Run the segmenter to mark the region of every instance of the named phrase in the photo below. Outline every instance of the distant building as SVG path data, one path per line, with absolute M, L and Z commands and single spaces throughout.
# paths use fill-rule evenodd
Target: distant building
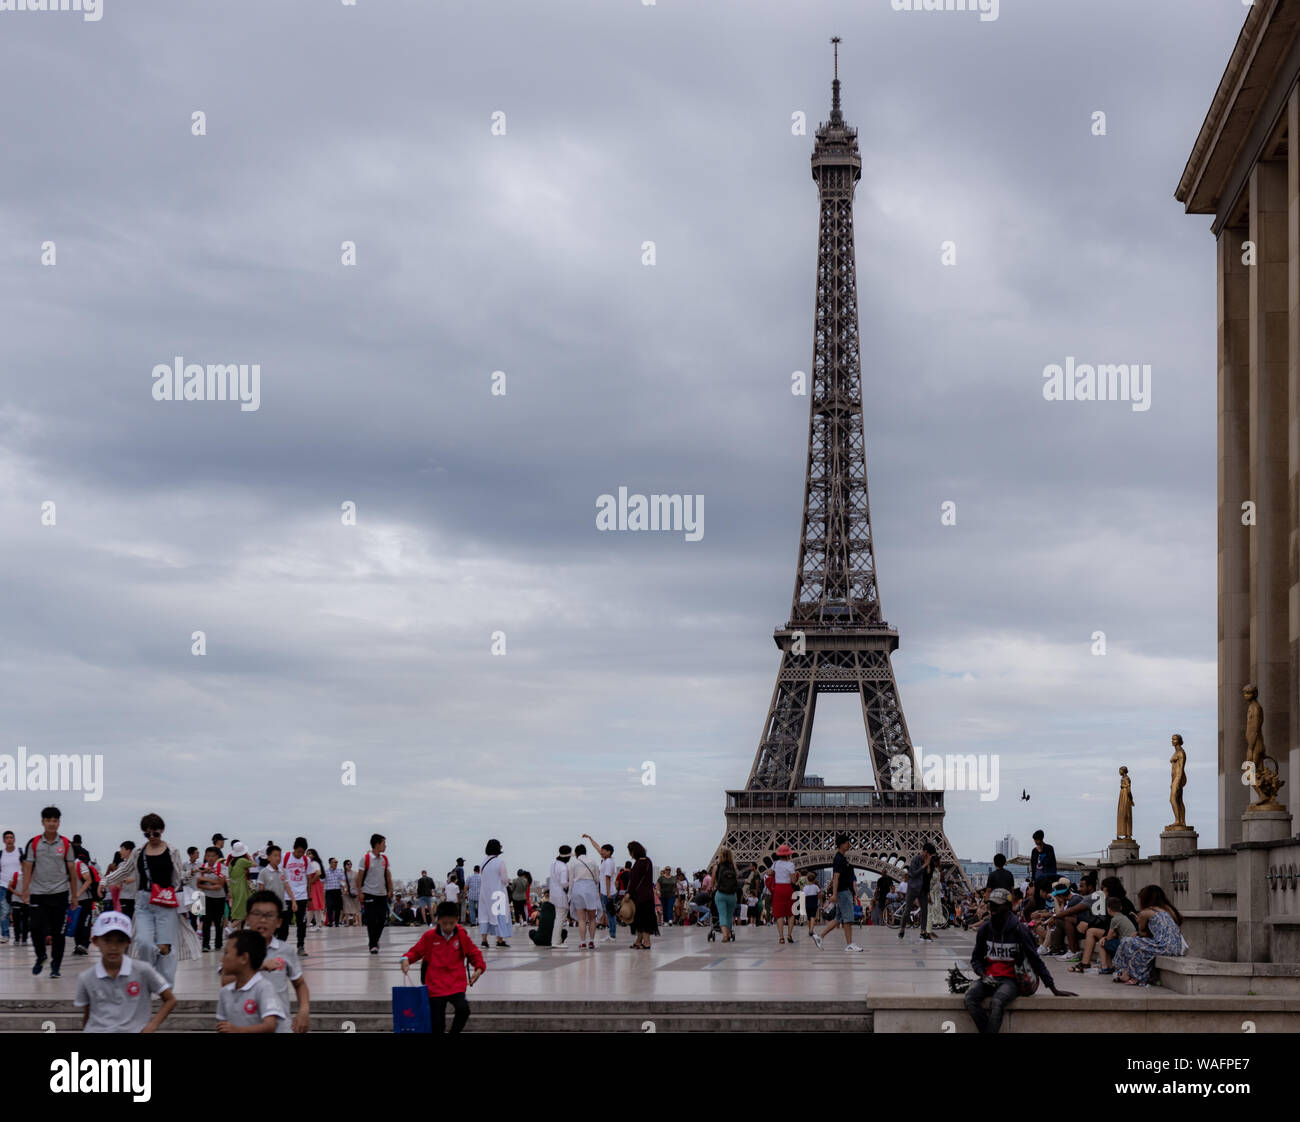
M 985 862 L 961 860 L 961 867 L 972 887 L 978 890 L 983 888 L 987 880 L 988 875 L 994 868 L 992 862 Z
M 1019 841 L 1014 837 L 1009 835 L 995 841 L 994 846 L 994 853 L 1001 853 L 1009 860 L 1019 855 Z

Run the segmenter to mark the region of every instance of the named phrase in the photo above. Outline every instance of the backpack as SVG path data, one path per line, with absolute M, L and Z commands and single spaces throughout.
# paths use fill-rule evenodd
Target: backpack
M 719 866 L 717 877 L 716 891 L 729 895 L 737 894 L 739 885 L 737 873 L 734 865 L 727 863 Z
M 370 866 L 370 859 L 372 855 L 369 851 L 363 859 L 363 878 L 366 872 L 367 873 Z M 388 871 L 389 863 L 386 854 L 380 854 L 384 864 L 385 871 Z
M 64 856 L 71 850 L 72 844 L 68 838 L 59 834 L 58 839 L 59 844 L 57 852 L 60 857 Z M 31 858 L 34 863 L 36 854 L 36 847 L 43 839 L 43 834 L 39 834 L 34 837 L 29 842 L 26 848 L 31 854 Z

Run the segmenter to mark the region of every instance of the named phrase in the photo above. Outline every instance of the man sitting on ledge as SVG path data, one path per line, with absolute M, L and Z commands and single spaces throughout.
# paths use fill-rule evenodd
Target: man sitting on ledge
M 1011 914 L 1011 895 L 1006 889 L 997 888 L 989 892 L 990 918 L 978 930 L 971 961 L 978 978 L 964 995 L 966 1008 L 980 1033 L 999 1033 L 1005 1008 L 1021 993 L 1016 970 L 1024 966 L 1026 959 L 1036 974 L 1056 996 L 1069 997 L 1076 995 L 1056 988 L 1028 930 Z M 989 997 L 989 1010 L 985 1012 L 982 1002 Z

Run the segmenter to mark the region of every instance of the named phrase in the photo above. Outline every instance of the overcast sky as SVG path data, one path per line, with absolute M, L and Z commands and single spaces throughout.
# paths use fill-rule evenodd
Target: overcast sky
M 808 154 L 830 106 L 831 35 L 839 34 L 844 116 L 858 129 L 864 167 L 855 210 L 868 471 L 883 613 L 902 635 L 894 664 L 912 738 L 927 753 L 997 753 L 1001 797 L 950 793 L 946 831 L 962 858 L 988 860 L 995 837 L 1046 828 L 1060 855 L 1100 851 L 1113 837 L 1118 765 L 1130 767 L 1143 853 L 1168 821 L 1168 736 L 1181 731 L 1189 754 L 1188 820 L 1215 845 L 1215 249 L 1207 217 L 1187 217 L 1171 196 L 1246 13 L 1239 0 L 1003 0 L 995 22 L 972 13 L 894 12 L 889 1 L 385 0 L 200 3 L 108 0 L 98 23 L 74 13 L 0 12 L 5 187 L 0 192 L 0 637 L 0 752 L 103 754 L 103 800 L 62 793 L 65 833 L 81 832 L 98 858 L 157 810 L 176 844 L 204 844 L 214 830 L 258 844 L 303 833 L 324 853 L 359 858 L 372 831 L 387 833 L 398 874 L 441 873 L 499 836 L 509 863 L 543 873 L 559 842 L 638 837 L 658 863 L 699 867 L 723 832 L 723 790 L 747 779 L 780 659 L 770 633 L 789 617 L 806 456 L 808 398 L 790 394 L 791 372 L 810 366 L 818 207 Z M 618 490 L 705 495 L 704 536 L 596 531 L 596 500 Z M 1066 360 L 1152 365 L 1151 406 L 1043 400 L 1043 367 Z M 188 362 L 261 364 L 260 404 L 154 401 L 152 369 L 180 355 Z M 822 695 L 809 768 L 834 783 L 871 782 L 861 714 L 853 696 Z M 49 795 L 2 793 L 0 817 L 30 837 Z M 957 503 L 957 525 L 940 525 L 942 502 Z

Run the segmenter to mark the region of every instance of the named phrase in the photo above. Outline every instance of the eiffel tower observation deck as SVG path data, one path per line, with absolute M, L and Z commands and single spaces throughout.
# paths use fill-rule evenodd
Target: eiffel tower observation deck
M 830 865 L 838 832 L 850 835 L 852 865 L 896 876 L 925 841 L 934 844 L 948 880 L 966 883 L 943 828 L 943 792 L 923 790 L 890 660 L 899 638 L 883 617 L 874 555 L 866 471 L 852 198 L 862 170 L 856 131 L 843 118 L 838 70 L 838 38 L 830 118 L 818 127 L 810 165 L 820 204 L 808 451 L 801 535 L 789 622 L 773 633 L 782 660 L 757 751 L 744 789 L 726 791 L 726 831 L 724 842 L 739 862 L 761 861 L 782 844 L 791 845 L 799 868 Z M 823 786 L 805 777 L 818 694 L 855 691 L 860 698 L 874 783 L 860 786 Z

